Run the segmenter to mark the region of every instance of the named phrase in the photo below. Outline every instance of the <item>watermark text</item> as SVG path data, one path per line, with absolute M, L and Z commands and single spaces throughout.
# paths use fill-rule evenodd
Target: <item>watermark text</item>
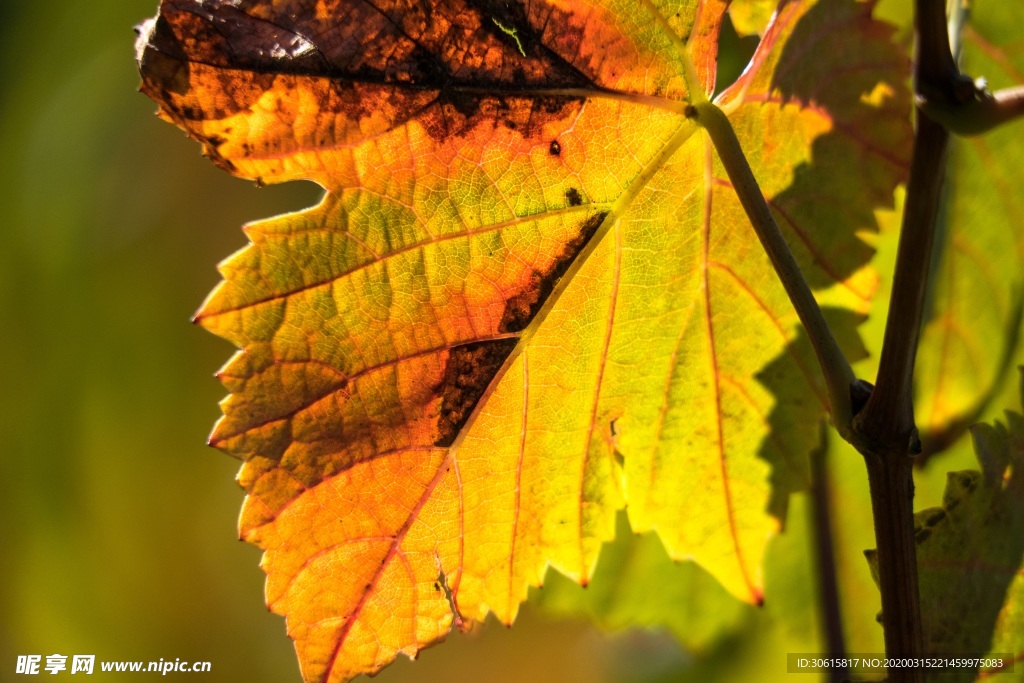
M 207 673 L 211 671 L 212 666 L 210 661 L 184 661 L 179 658 L 172 660 L 161 659 L 154 661 L 97 660 L 95 655 L 30 654 L 17 656 L 15 667 L 15 674 L 26 675 L 54 675 L 65 673 L 70 675 L 81 674 L 90 675 L 97 671 L 119 673 L 157 673 L 164 675 L 171 673 Z

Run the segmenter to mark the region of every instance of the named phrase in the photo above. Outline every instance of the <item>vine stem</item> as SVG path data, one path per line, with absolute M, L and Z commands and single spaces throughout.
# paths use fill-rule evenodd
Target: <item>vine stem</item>
M 822 422 L 819 446 L 810 453 L 811 492 L 811 526 L 814 532 L 814 551 L 818 581 L 819 604 L 828 656 L 840 661 L 846 659 L 846 650 L 843 627 L 833 538 L 831 492 L 828 463 L 828 428 Z M 849 679 L 849 667 L 836 667 L 829 670 L 828 677 L 829 683 L 841 683 Z
M 869 480 L 877 546 L 878 572 L 886 653 L 890 657 L 919 657 L 925 654 L 913 521 L 913 487 L 912 460 L 921 450 L 913 413 L 913 373 L 923 318 L 949 144 L 949 132 L 922 112 L 920 103 L 927 101 L 947 106 L 967 102 L 977 93 L 973 81 L 959 73 L 951 51 L 944 0 L 915 0 L 916 57 L 914 67 L 914 83 L 918 103 L 913 151 L 887 321 L 876 384 L 861 412 L 854 418 L 854 445 L 864 454 Z M 924 670 L 913 668 L 889 668 L 889 680 L 898 683 L 924 682 Z
M 916 455 L 920 450 L 913 414 L 913 373 L 924 309 L 950 134 L 944 128 L 919 112 L 918 117 L 890 302 L 876 384 L 862 411 L 856 417 L 854 426 L 858 438 L 854 445 L 865 454 L 899 454 L 904 457 Z
M 848 361 L 840 349 L 806 280 L 771 212 L 751 170 L 730 122 L 720 108 L 710 101 L 702 100 L 692 106 L 689 113 L 708 133 L 727 174 L 756 233 L 786 291 L 809 338 L 824 376 L 830 407 L 832 423 L 844 438 L 850 439 L 853 415 L 851 389 L 856 379 Z

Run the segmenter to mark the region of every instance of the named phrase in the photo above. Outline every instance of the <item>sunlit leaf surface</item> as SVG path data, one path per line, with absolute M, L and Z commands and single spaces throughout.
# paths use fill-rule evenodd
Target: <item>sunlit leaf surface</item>
M 206 301 L 196 321 L 242 349 L 219 374 L 231 393 L 210 442 L 245 461 L 239 478 L 248 493 L 240 522 L 242 537 L 263 547 L 269 606 L 286 617 L 307 681 L 342 680 L 378 670 L 401 652 L 410 655 L 492 611 L 507 624 L 550 564 L 577 582 L 586 582 L 624 504 L 634 531 L 656 530 L 672 558 L 692 557 L 737 597 L 756 604 L 762 596 L 761 561 L 768 538 L 779 528 L 788 492 L 806 485 L 806 459 L 826 407 L 812 353 L 707 138 L 688 115 L 692 88 L 711 90 L 723 3 L 577 1 L 532 3 L 428 2 L 164 0 L 159 17 L 141 26 L 138 48 L 144 91 L 224 169 L 261 183 L 310 178 L 328 190 L 318 207 L 246 227 L 251 244 L 220 266 L 226 281 Z M 866 311 L 876 281 L 857 231 L 876 229 L 872 208 L 887 205 L 904 174 L 910 135 L 905 57 L 890 43 L 891 29 L 870 20 L 870 4 L 849 1 L 784 3 L 742 78 L 720 96 L 783 230 L 851 354 L 860 352 L 854 326 Z

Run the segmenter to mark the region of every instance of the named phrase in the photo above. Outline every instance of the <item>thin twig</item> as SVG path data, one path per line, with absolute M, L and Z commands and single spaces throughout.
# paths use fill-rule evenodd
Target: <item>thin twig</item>
M 810 453 L 811 491 L 811 522 L 814 532 L 814 550 L 818 580 L 819 598 L 828 656 L 839 661 L 845 660 L 846 652 L 838 585 L 833 537 L 831 491 L 828 470 L 828 428 L 822 423 L 820 446 Z M 841 683 L 849 678 L 849 670 L 846 666 L 829 669 L 829 683 Z
M 964 136 L 977 135 L 1024 116 L 1024 84 L 999 90 L 993 93 L 987 90 L 984 79 L 975 80 L 959 71 L 957 63 L 961 46 L 961 34 L 969 13 L 966 5 L 959 1 L 953 3 L 953 14 L 947 18 L 944 3 L 931 0 L 918 0 L 915 7 L 915 16 L 918 39 L 917 63 L 915 69 L 915 93 L 919 109 L 952 132 Z
M 940 123 L 952 132 L 964 136 L 977 135 L 1024 116 L 1024 84 L 989 93 L 980 88 L 975 98 L 966 102 L 949 104 L 928 100 L 919 100 L 919 106 L 927 116 Z

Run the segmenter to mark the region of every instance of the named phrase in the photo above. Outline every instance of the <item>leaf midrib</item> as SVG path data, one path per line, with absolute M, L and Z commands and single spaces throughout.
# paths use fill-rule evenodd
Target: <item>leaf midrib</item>
M 419 83 L 390 80 L 384 73 L 378 78 L 370 77 L 370 72 L 346 73 L 328 61 L 314 39 L 283 26 L 245 13 L 249 19 L 268 24 L 287 32 L 309 43 L 321 59 L 317 69 L 292 60 L 277 60 L 266 66 L 237 64 L 222 65 L 189 56 L 187 62 L 221 70 L 266 75 L 286 75 L 343 82 L 355 85 L 375 85 L 420 92 L 437 92 L 441 97 L 445 94 L 535 99 L 544 97 L 589 98 L 605 98 L 641 104 L 682 114 L 692 93 L 704 97 L 698 83 L 692 83 L 687 73 L 678 74 L 687 80 L 687 89 L 693 91 L 682 99 L 617 90 L 600 86 L 545 42 L 540 40 L 534 41 L 544 52 L 581 80 L 589 82 L 592 87 L 570 87 L 518 86 L 498 81 L 483 80 L 463 83 L 458 82 L 449 74 L 443 83 Z M 666 19 L 649 0 L 641 0 L 641 5 L 664 33 L 685 65 L 692 67 L 687 44 L 674 32 Z M 370 0 L 361 0 L 368 6 L 379 13 L 407 39 L 439 65 L 436 54 L 410 35 Z M 160 50 L 151 43 L 147 43 L 147 48 L 163 54 L 168 58 L 178 60 L 174 56 Z M 700 18 L 699 12 L 695 19 L 694 28 Z

